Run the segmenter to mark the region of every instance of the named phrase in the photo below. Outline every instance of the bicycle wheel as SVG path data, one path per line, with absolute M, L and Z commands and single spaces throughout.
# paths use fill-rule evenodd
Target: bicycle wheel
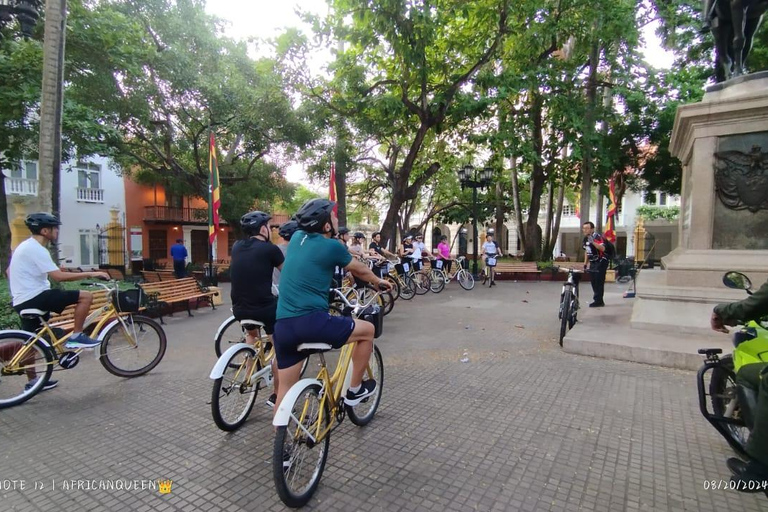
M 429 278 L 426 274 L 421 271 L 416 272 L 412 275 L 412 279 L 415 285 L 415 293 L 418 295 L 423 295 L 429 292 L 430 286 L 430 282 Z
M 411 300 L 415 295 L 416 286 L 410 276 L 404 275 L 402 278 L 402 282 L 400 290 L 400 297 L 406 300 Z
M 384 316 L 388 315 L 393 309 L 394 305 L 394 298 L 391 292 L 382 292 L 379 296 L 379 302 L 382 306 L 382 311 Z
M 106 334 L 100 346 L 100 360 L 105 369 L 116 376 L 127 377 L 133 377 L 145 374 L 152 370 L 162 359 L 165 353 L 167 344 L 166 334 L 160 325 L 152 319 L 138 315 L 133 315 L 122 318 L 125 325 L 119 321 Z
M 346 411 L 352 423 L 358 426 L 365 426 L 372 420 L 379 405 L 381 397 L 383 385 L 383 365 L 381 353 L 375 344 L 369 360 L 368 368 L 363 378 L 364 380 L 375 379 L 377 386 L 374 394 L 364 400 L 356 406 L 351 406 L 345 405 Z
M 245 333 L 238 321 L 233 315 L 223 322 L 219 328 L 214 340 L 214 348 L 218 359 L 228 348 L 235 344 L 245 342 Z
M 574 295 L 571 302 L 569 319 L 568 330 L 572 329 L 577 322 L 577 317 L 579 306 L 578 298 Z
M 307 436 L 307 431 L 314 435 L 329 428 L 331 420 L 330 410 L 327 403 L 321 401 L 321 386 L 313 385 L 305 388 L 293 404 L 289 424 L 277 428 L 273 453 L 273 477 L 278 495 L 285 505 L 295 508 L 303 506 L 310 500 L 318 485 L 324 469 L 328 453 L 330 437 L 330 430 L 320 442 L 314 442 Z
M 724 416 L 737 421 L 739 424 L 728 423 L 724 430 L 731 439 L 729 444 L 741 454 L 746 456 L 745 447 L 751 433 L 749 429 L 744 422 L 738 399 L 737 386 L 733 369 L 733 355 L 726 355 L 720 359 L 722 366 L 713 368 L 709 389 L 710 399 L 714 414 L 718 416 Z
M 470 290 L 474 288 L 475 284 L 474 277 L 465 269 L 461 269 L 458 274 L 457 279 L 461 287 L 466 290 Z
M 50 350 L 39 340 L 27 346 L 30 338 L 19 333 L 8 332 L 0 334 L 0 409 L 20 404 L 37 394 L 49 379 L 53 370 L 53 356 Z M 18 363 L 12 366 L 8 364 L 23 350 L 24 354 Z M 32 383 L 27 389 L 27 384 Z
M 400 297 L 400 285 L 397 279 L 392 276 L 388 274 L 384 278 L 392 284 L 392 288 L 391 292 L 395 301 Z
M 214 421 L 219 428 L 225 431 L 233 431 L 237 429 L 245 422 L 253 407 L 258 393 L 259 385 L 252 385 L 247 381 L 248 377 L 247 364 L 251 361 L 255 366 L 253 373 L 261 370 L 261 362 L 255 357 L 255 353 L 250 347 L 243 347 L 236 351 L 229 360 L 223 376 L 213 381 L 211 408 Z
M 561 300 L 560 323 L 559 344 L 562 348 L 563 344 L 563 340 L 568 328 L 569 319 L 571 314 L 572 290 L 566 289 Z
M 440 293 L 445 287 L 445 280 L 442 271 L 435 269 L 431 270 L 429 277 L 430 279 L 430 290 L 434 293 Z

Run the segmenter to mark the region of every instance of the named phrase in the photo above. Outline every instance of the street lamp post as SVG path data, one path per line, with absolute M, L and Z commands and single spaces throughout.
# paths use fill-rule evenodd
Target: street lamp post
M 27 38 L 31 37 L 34 27 L 39 16 L 38 10 L 40 6 L 40 0 L 0 0 L 0 29 L 11 23 L 15 18 L 19 23 L 22 35 Z
M 473 275 L 478 276 L 478 264 L 477 260 L 478 256 L 478 238 L 477 219 L 478 215 L 477 210 L 477 189 L 489 186 L 492 180 L 493 174 L 493 169 L 489 167 L 481 169 L 477 169 L 469 163 L 458 170 L 458 176 L 462 189 L 469 187 L 473 189 L 473 205 L 472 209 L 473 221 Z

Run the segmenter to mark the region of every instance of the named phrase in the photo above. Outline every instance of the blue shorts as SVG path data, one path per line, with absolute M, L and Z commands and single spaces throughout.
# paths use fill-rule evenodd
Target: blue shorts
M 309 354 L 305 352 L 298 352 L 297 347 L 303 343 L 326 343 L 337 349 L 345 345 L 354 329 L 355 323 L 353 318 L 347 317 L 332 316 L 326 311 L 318 311 L 303 316 L 280 319 L 276 321 L 273 338 L 278 366 L 279 369 L 286 369 L 304 360 Z

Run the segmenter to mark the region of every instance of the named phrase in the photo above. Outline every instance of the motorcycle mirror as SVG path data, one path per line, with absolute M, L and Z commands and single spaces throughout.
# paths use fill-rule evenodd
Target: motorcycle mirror
M 723 279 L 723 284 L 727 287 L 735 289 L 749 290 L 752 286 L 750 279 L 742 273 L 733 271 L 731 271 L 724 274 Z

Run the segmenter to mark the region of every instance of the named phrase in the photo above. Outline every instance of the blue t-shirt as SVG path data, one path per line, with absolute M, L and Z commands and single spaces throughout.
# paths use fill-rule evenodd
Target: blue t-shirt
M 345 267 L 352 261 L 352 256 L 338 240 L 328 238 L 318 233 L 309 233 L 299 230 L 294 233 L 289 244 L 280 278 L 277 319 L 297 317 L 320 311 L 329 311 L 329 295 L 334 267 Z
M 173 260 L 185 260 L 188 254 L 186 249 L 184 245 L 180 244 L 176 244 L 171 247 L 170 252 L 171 256 Z

